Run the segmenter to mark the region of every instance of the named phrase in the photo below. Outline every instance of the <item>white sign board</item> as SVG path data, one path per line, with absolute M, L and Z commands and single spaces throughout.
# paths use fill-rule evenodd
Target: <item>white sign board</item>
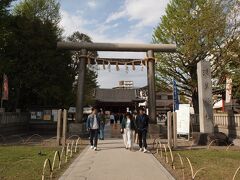
M 190 104 L 179 104 L 179 110 L 176 111 L 177 115 L 177 134 L 185 135 L 190 133 Z
M 52 110 L 52 115 L 54 123 L 55 122 L 57 122 L 58 118 L 58 110 Z

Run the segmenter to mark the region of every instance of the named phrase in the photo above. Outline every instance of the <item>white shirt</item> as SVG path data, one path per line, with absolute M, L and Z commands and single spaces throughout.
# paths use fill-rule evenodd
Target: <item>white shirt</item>
M 92 115 L 94 116 L 93 126 L 92 129 L 98 129 L 99 128 L 98 125 L 97 119 L 96 115 Z
M 131 124 L 131 120 L 128 118 L 126 122 L 126 129 L 130 129 Z
M 116 120 L 115 119 L 114 115 L 110 115 L 110 119 L 112 120 Z

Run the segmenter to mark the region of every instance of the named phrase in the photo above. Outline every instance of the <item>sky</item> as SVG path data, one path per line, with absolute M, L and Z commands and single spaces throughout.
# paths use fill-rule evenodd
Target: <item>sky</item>
M 169 0 L 59 0 L 61 7 L 60 12 L 62 17 L 60 25 L 64 30 L 64 36 L 70 35 L 76 31 L 87 34 L 92 38 L 93 42 L 107 42 L 130 43 L 151 43 L 153 30 L 159 23 L 161 16 L 165 13 L 165 9 Z M 146 68 L 142 72 L 141 67 L 136 67 L 136 69 L 133 73 L 130 66 L 128 74 L 124 67 L 120 67 L 120 71 L 116 71 L 112 65 L 111 72 L 104 70 L 101 66 L 98 72 L 98 83 L 101 88 L 111 88 L 118 85 L 119 80 L 133 80 L 136 87 L 141 87 L 147 85 L 147 79 Z M 103 52 L 99 52 L 100 57 L 136 58 L 145 58 L 145 53 Z

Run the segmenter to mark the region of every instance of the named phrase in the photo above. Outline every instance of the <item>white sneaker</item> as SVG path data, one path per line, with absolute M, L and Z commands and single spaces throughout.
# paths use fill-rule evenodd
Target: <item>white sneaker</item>
M 144 150 L 141 148 L 140 147 L 139 152 L 142 152 Z
M 144 153 L 148 153 L 149 152 L 145 147 L 143 151 Z
M 97 151 L 97 147 L 94 147 L 94 150 Z
M 92 149 L 94 149 L 94 146 L 89 147 Z

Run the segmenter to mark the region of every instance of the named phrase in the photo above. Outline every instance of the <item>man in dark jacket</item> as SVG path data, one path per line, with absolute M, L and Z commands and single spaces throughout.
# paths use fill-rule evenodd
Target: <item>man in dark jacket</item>
M 98 136 L 100 125 L 100 119 L 97 113 L 97 109 L 96 108 L 92 108 L 92 113 L 88 116 L 87 121 L 87 128 L 90 132 L 90 139 L 91 149 L 97 150 L 97 146 Z M 93 138 L 94 140 L 94 145 L 93 142 Z
M 136 117 L 136 126 L 138 134 L 139 142 L 139 147 L 140 147 L 139 151 L 143 151 L 144 153 L 148 152 L 147 148 L 147 144 L 146 140 L 148 128 L 149 121 L 149 117 L 145 114 L 143 109 L 141 109 L 143 108 L 139 109 L 139 113 Z

